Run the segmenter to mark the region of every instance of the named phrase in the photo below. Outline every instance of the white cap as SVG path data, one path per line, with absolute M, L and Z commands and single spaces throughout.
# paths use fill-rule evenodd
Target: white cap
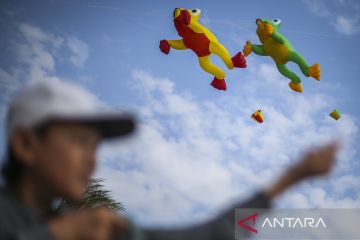
M 133 117 L 127 114 L 110 112 L 105 112 L 96 97 L 77 85 L 68 82 L 53 80 L 55 81 L 43 81 L 34 83 L 29 85 L 19 92 L 10 104 L 7 115 L 7 124 L 8 136 L 10 136 L 19 128 L 24 128 L 34 127 L 40 124 L 52 121 L 74 122 L 87 124 L 99 130 L 102 138 L 110 138 L 125 135 L 132 132 L 135 126 Z

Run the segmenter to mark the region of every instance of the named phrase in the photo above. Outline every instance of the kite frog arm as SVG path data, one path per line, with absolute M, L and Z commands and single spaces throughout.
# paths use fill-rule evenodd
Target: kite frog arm
M 252 45 L 252 50 L 255 54 L 264 56 L 268 56 L 267 55 L 265 52 L 263 45 Z
M 183 40 L 181 39 L 177 40 L 168 40 L 169 45 L 173 48 L 179 50 L 183 50 L 187 49 L 187 48 L 183 42 Z

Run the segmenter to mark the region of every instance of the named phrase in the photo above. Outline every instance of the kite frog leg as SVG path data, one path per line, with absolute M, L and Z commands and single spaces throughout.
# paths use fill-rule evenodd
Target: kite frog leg
M 301 81 L 299 77 L 293 72 L 288 69 L 285 64 L 276 64 L 277 67 L 280 73 L 291 80 L 290 84 L 289 82 L 289 87 L 294 91 L 301 93 L 302 91 Z

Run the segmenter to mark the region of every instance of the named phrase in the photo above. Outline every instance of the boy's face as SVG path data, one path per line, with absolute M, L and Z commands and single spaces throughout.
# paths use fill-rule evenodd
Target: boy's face
M 51 190 L 56 197 L 65 197 L 74 200 L 79 200 L 82 196 L 90 177 L 95 167 L 96 161 L 96 149 L 100 138 L 99 134 L 95 129 L 78 124 L 73 124 L 68 123 L 64 124 L 54 124 L 48 129 L 44 136 L 38 139 L 33 150 L 33 160 L 30 169 L 33 175 L 37 180 L 46 184 Z

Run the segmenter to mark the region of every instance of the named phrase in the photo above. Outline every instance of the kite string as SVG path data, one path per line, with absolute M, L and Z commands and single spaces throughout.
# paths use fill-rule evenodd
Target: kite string
M 164 13 L 169 11 L 163 9 L 153 10 L 145 12 L 136 10 L 126 9 L 122 9 L 115 7 L 101 5 L 89 4 L 81 4 L 82 6 L 90 8 L 95 8 L 115 11 L 136 14 L 146 16 L 159 16 L 159 12 L 163 12 Z M 251 28 L 255 25 L 253 24 L 254 20 L 244 19 L 220 19 L 222 20 L 210 18 L 210 23 L 230 25 L 241 29 L 252 30 Z M 318 37 L 335 38 L 342 38 L 342 36 L 334 34 L 317 33 L 311 32 L 292 30 L 283 29 L 280 31 L 285 32 L 299 34 Z M 140 24 L 139 22 L 137 23 L 143 26 L 149 27 L 149 26 L 145 24 Z M 153 27 L 151 30 L 155 30 Z M 221 34 L 224 35 L 226 34 Z
M 281 29 L 281 32 L 285 32 L 299 34 L 305 35 L 318 37 L 335 38 L 343 38 L 343 36 L 336 34 L 317 33 L 304 31 L 290 30 L 285 29 Z M 212 20 L 210 21 L 218 24 L 224 24 L 237 27 L 240 27 L 244 29 L 251 30 L 250 27 L 251 29 L 254 25 L 254 29 L 256 28 L 255 25 L 256 24 L 247 25 L 249 24 L 245 24 L 242 22 L 248 22 L 248 20 L 234 20 L 228 19 L 228 21 L 219 21 L 215 20 L 215 21 Z

